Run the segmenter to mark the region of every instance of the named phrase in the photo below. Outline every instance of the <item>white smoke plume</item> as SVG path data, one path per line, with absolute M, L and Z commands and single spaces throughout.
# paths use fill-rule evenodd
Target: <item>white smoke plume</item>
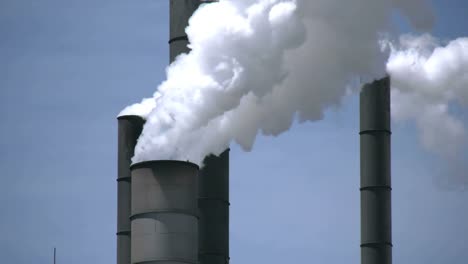
M 467 106 L 468 100 L 468 38 L 459 38 L 445 43 L 429 35 L 416 36 L 406 35 L 401 37 L 398 44 L 386 43 L 391 52 L 387 65 L 387 70 L 392 76 L 392 118 L 396 121 L 414 121 L 419 131 L 421 142 L 426 149 L 442 158 L 441 167 L 435 178 L 436 184 L 444 189 L 455 190 L 465 190 L 468 185 L 466 152 L 461 151 L 466 147 L 466 132 L 461 113 L 452 109 L 462 109 Z
M 159 159 L 187 160 L 200 164 L 205 156 L 211 153 L 219 154 L 234 141 L 247 150 L 251 149 L 258 134 L 277 135 L 289 129 L 296 117 L 300 122 L 320 120 L 327 108 L 338 105 L 347 93 L 349 83 L 359 77 L 367 79 L 382 77 L 388 68 L 397 87 L 393 94 L 395 105 L 395 118 L 414 118 L 422 128 L 431 124 L 431 117 L 443 118 L 444 125 L 453 128 L 455 136 L 464 133 L 458 121 L 453 117 L 446 119 L 447 105 L 434 105 L 425 100 L 432 97 L 412 88 L 411 75 L 397 74 L 400 66 L 392 67 L 392 63 L 403 45 L 399 46 L 393 45 L 391 51 L 383 52 L 381 39 L 383 34 L 394 32 L 391 22 L 392 12 L 400 12 L 418 29 L 429 29 L 434 21 L 428 2 L 424 0 L 223 0 L 215 3 L 201 6 L 192 17 L 186 31 L 190 41 L 191 53 L 179 56 L 167 69 L 167 78 L 158 88 L 153 97 L 125 109 L 120 115 L 136 114 L 144 117 L 147 121 L 135 150 L 134 162 Z M 405 101 L 420 100 L 426 104 L 425 117 L 404 113 Z M 438 131 L 423 131 L 423 139 L 430 147 L 435 138 Z M 391 59 L 386 68 L 389 52 Z
M 406 35 L 401 37 L 398 45 L 389 44 L 391 51 L 390 57 L 387 63 L 387 70 L 392 78 L 392 116 L 395 121 L 408 120 L 414 120 L 420 132 L 423 146 L 433 152 L 447 158 L 453 158 L 460 153 L 460 148 L 464 147 L 465 141 L 465 130 L 463 122 L 455 114 L 450 112 L 450 106 L 457 104 L 465 106 L 468 102 L 468 38 L 460 38 L 449 42 L 446 46 L 441 46 L 441 42 L 429 35 L 415 36 Z

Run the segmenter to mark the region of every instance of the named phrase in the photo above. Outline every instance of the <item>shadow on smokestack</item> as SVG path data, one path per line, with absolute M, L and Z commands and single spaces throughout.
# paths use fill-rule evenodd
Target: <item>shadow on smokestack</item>
M 229 263 L 229 166 L 229 149 L 228 149 L 218 156 L 211 155 L 205 158 L 203 167 L 200 171 L 199 178 L 199 199 L 198 197 L 200 221 L 199 222 L 199 264 L 225 264 Z

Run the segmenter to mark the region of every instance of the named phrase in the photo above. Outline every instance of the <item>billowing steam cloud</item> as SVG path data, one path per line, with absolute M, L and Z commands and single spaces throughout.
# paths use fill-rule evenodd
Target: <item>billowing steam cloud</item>
M 422 143 L 425 148 L 441 157 L 444 162 L 436 179 L 436 184 L 445 189 L 458 190 L 464 190 L 468 185 L 466 154 L 460 150 L 466 147 L 466 131 L 461 118 L 463 114 L 457 113 L 456 108 L 461 109 L 467 105 L 468 101 L 468 38 L 461 38 L 451 41 L 445 45 L 438 40 L 428 35 L 416 36 L 402 36 L 398 44 L 385 44 L 391 48 L 391 54 L 387 64 L 387 69 L 392 77 L 392 116 L 394 120 L 399 121 L 409 120 L 414 121 L 418 128 Z
M 400 46 L 385 44 L 392 49 L 383 52 L 381 39 L 384 33 L 392 32 L 391 16 L 393 12 L 400 11 L 417 29 L 429 29 L 434 21 L 429 6 L 425 0 L 222 0 L 202 7 L 193 15 L 186 31 L 191 44 L 192 52 L 180 56 L 167 69 L 167 79 L 160 85 L 152 98 L 144 99 L 142 103 L 127 107 L 120 115 L 140 115 L 148 120 L 135 150 L 134 162 L 157 159 L 169 159 L 188 160 L 200 164 L 205 156 L 210 153 L 219 154 L 233 141 L 239 144 L 246 150 L 251 149 L 258 133 L 275 136 L 287 130 L 297 117 L 300 122 L 319 120 L 327 108 L 338 104 L 346 94 L 349 83 L 358 77 L 368 79 L 382 77 L 386 70 L 385 65 L 390 51 L 391 59 L 387 66 L 397 88 L 393 90 L 395 117 L 402 119 L 415 118 L 423 131 L 423 140 L 429 148 L 437 148 L 436 131 L 426 131 L 433 117 L 443 119 L 444 124 L 453 129 L 454 145 L 461 139 L 463 132 L 461 124 L 453 117 L 447 115 L 448 101 L 438 101 L 436 94 L 418 94 L 419 84 L 410 80 L 413 76 L 404 74 L 406 67 L 411 68 L 413 64 L 406 65 L 403 56 L 417 57 L 417 53 L 401 51 L 422 40 L 405 38 Z M 415 101 L 424 103 L 425 109 L 418 109 L 413 113 L 406 113 Z M 425 57 L 430 55 L 422 52 L 419 62 L 422 66 Z M 453 91 L 462 91 L 461 86 L 454 87 Z M 419 80 L 425 80 L 425 75 L 420 73 Z M 431 44 L 420 50 L 427 52 Z M 431 104 L 430 99 L 437 101 L 438 105 Z M 438 84 L 433 90 L 445 85 Z
M 396 121 L 411 119 L 415 120 L 420 132 L 423 145 L 428 149 L 445 157 L 453 158 L 453 155 L 457 155 L 459 148 L 464 146 L 465 130 L 462 121 L 449 111 L 451 105 L 468 103 L 468 38 L 460 38 L 452 41 L 442 48 L 439 41 L 428 35 L 423 35 L 418 37 L 410 36 L 402 36 L 399 45 L 390 44 L 391 54 L 386 67 L 392 78 L 392 116 Z

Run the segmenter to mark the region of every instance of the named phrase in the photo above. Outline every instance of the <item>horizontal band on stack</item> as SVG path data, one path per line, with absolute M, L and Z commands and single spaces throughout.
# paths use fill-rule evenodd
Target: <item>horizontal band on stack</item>
M 128 236 L 131 235 L 131 231 L 130 230 L 126 230 L 124 231 L 120 231 L 116 233 L 117 236 L 122 235 Z
M 185 259 L 174 259 L 170 258 L 172 259 L 157 259 L 144 261 L 136 262 L 132 263 L 135 264 L 148 264 L 160 262 L 175 262 L 191 264 L 198 264 L 196 263 L 198 262 Z
M 359 132 L 359 135 L 368 134 L 370 134 L 374 132 L 383 132 L 391 135 L 393 133 L 390 130 L 386 129 L 365 129 L 367 130 L 363 130 Z
M 393 189 L 389 186 L 383 185 L 379 186 L 368 186 L 362 187 L 361 186 L 360 191 L 371 190 L 382 189 L 391 191 Z
M 130 216 L 130 220 L 132 220 L 142 218 L 148 218 L 149 215 L 160 214 L 180 214 L 192 216 L 196 218 L 199 218 L 199 216 L 191 211 L 178 209 L 165 209 L 163 210 L 157 210 L 147 211 L 139 213 L 135 213 Z
M 125 181 L 126 182 L 131 182 L 131 177 L 119 177 L 121 178 L 117 178 L 117 182 Z
M 388 242 L 366 242 L 368 243 L 363 243 L 359 246 L 362 247 L 373 247 L 388 246 L 393 247 L 392 243 Z
M 186 35 L 184 36 L 180 36 L 172 38 L 167 42 L 170 44 L 177 41 L 188 41 L 188 37 Z

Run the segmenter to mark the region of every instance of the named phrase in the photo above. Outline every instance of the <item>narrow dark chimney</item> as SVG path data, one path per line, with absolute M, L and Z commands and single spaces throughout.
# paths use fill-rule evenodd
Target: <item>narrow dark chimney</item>
M 391 207 L 391 142 L 390 111 L 390 78 L 387 77 L 365 85 L 360 94 L 360 148 L 361 186 L 360 190 L 361 196 L 361 264 L 392 264 Z
M 170 0 L 170 28 L 169 32 L 170 34 L 169 38 L 170 56 L 170 64 L 174 61 L 177 56 L 183 53 L 187 53 L 190 51 L 188 47 L 188 39 L 186 34 L 185 29 L 188 25 L 188 20 L 199 6 L 201 2 L 200 0 Z
M 143 127 L 144 121 L 140 116 L 122 116 L 118 118 L 118 175 L 117 182 L 118 186 L 117 225 L 117 264 L 130 264 L 131 244 L 131 228 L 129 219 L 131 212 L 131 178 L 130 171 L 131 159 L 134 154 L 134 150 L 137 140 L 141 133 Z
M 201 170 L 199 176 L 199 200 L 198 198 L 200 220 L 199 221 L 199 264 L 225 264 L 229 263 L 229 174 L 229 148 L 218 156 L 211 155 L 205 158 L 204 162 L 204 166 Z

